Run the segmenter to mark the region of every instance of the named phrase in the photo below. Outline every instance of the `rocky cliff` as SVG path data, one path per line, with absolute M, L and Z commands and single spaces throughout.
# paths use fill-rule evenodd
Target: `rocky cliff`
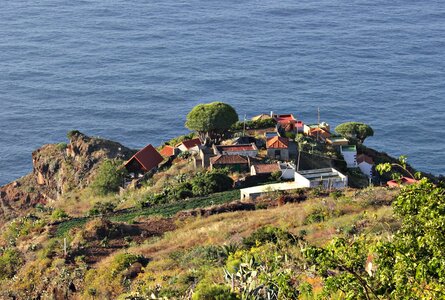
M 68 133 L 69 143 L 53 144 L 44 145 L 32 153 L 33 172 L 19 179 L 0 188 L 0 224 L 7 219 L 21 215 L 26 213 L 29 208 L 34 206 L 39 203 L 45 203 L 58 200 L 63 194 L 72 190 L 86 187 L 91 181 L 100 162 L 106 159 L 118 159 L 127 160 L 136 152 L 118 143 L 100 138 L 90 137 L 78 131 L 72 131 Z

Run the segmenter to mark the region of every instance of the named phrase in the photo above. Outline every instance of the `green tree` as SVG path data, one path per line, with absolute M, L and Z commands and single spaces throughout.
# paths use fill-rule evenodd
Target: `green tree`
M 347 138 L 352 140 L 357 141 L 362 144 L 367 137 L 375 135 L 374 134 L 374 132 L 370 125 L 358 122 L 347 122 L 339 125 L 335 128 L 335 131 L 339 134 Z
M 126 174 L 126 170 L 122 166 L 123 161 L 119 160 L 111 160 L 107 159 L 102 162 L 98 168 L 97 172 L 90 186 L 96 195 L 108 195 L 106 194 L 117 192 L 122 183 L 123 176 Z
M 187 115 L 185 126 L 189 129 L 197 132 L 202 140 L 206 142 L 207 138 L 216 143 L 220 141 L 225 135 L 227 131 L 232 125 L 238 121 L 238 116 L 234 108 L 228 104 L 220 102 L 214 102 L 206 104 L 200 104 L 194 107 Z
M 445 246 L 445 188 L 435 185 L 424 178 L 419 183 L 404 187 L 393 204 L 394 212 L 400 223 L 400 229 L 389 239 L 382 240 L 376 239 L 372 240 L 365 236 L 355 237 L 351 239 L 338 238 L 333 240 L 326 248 L 306 247 L 303 252 L 309 263 L 314 266 L 317 273 L 324 278 L 324 292 L 327 297 L 341 293 L 348 299 L 445 299 L 445 261 L 443 253 Z M 370 270 L 365 270 L 366 261 L 371 257 L 374 268 Z

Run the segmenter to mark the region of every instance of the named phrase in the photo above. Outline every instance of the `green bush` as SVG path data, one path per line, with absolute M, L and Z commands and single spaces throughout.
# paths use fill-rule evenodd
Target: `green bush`
M 205 196 L 214 193 L 221 192 L 229 190 L 233 187 L 233 180 L 228 176 L 222 173 L 215 171 L 211 172 L 199 174 L 192 179 L 191 182 L 193 194 L 196 196 Z
M 196 287 L 195 291 L 192 297 L 192 300 L 234 300 L 241 299 L 235 293 L 231 292 L 229 287 L 222 285 L 212 284 L 206 281 L 201 281 Z
M 276 122 L 274 119 L 270 118 L 271 119 L 259 120 L 255 121 L 251 120 L 245 122 L 245 128 L 248 129 L 264 129 L 274 127 L 276 126 Z M 231 127 L 231 131 L 239 131 L 243 130 L 244 126 L 244 122 L 242 121 L 238 121 Z
M 93 192 L 97 195 L 105 195 L 119 191 L 123 178 L 126 174 L 126 170 L 122 166 L 123 161 L 119 160 L 109 160 L 107 159 L 102 162 L 98 169 L 93 181 L 90 185 Z
M 90 209 L 88 213 L 89 216 L 93 216 L 104 215 L 114 212 L 115 208 L 116 208 L 116 204 L 111 202 L 98 202 L 94 204 L 93 208 Z
M 21 255 L 19 251 L 13 248 L 8 248 L 1 253 L 0 258 L 0 280 L 8 278 L 10 278 L 15 275 L 17 271 L 20 267 L 23 261 L 22 260 Z
M 51 217 L 51 219 L 54 221 L 59 221 L 69 217 L 69 215 L 62 209 L 56 209 L 52 212 Z
M 270 226 L 265 226 L 260 228 L 249 236 L 242 239 L 243 245 L 249 248 L 256 246 L 257 242 L 261 244 L 270 242 L 275 244 L 280 241 L 293 242 L 297 241 L 299 237 L 296 237 L 287 231 L 276 227 Z
M 77 135 L 81 134 L 81 132 L 77 130 L 72 130 L 67 133 L 67 138 L 70 139 L 74 136 Z
M 62 143 L 57 144 L 56 148 L 60 151 L 62 151 L 66 149 L 67 147 L 67 143 L 62 142 Z
M 305 219 L 303 224 L 308 225 L 308 224 L 317 223 L 323 222 L 326 218 L 327 217 L 327 213 L 325 209 L 320 208 L 316 208 L 308 214 Z

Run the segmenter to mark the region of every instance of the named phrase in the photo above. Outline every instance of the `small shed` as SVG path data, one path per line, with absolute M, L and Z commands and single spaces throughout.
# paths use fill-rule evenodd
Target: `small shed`
M 217 155 L 239 155 L 243 156 L 256 157 L 258 154 L 258 150 L 257 146 L 253 143 L 249 144 L 229 145 L 213 145 L 214 154 Z
M 170 157 L 178 155 L 180 151 L 179 150 L 178 148 L 169 145 L 165 145 L 161 150 L 160 153 L 162 156 L 167 158 Z
M 277 163 L 273 164 L 256 164 L 251 166 L 251 175 L 254 176 L 268 176 L 275 172 L 281 172 L 281 169 L 279 164 Z
M 286 138 L 275 136 L 275 137 L 268 139 L 266 144 L 267 152 L 268 157 L 279 160 L 289 160 L 289 140 Z
M 125 167 L 129 173 L 134 175 L 136 177 L 142 174 L 149 172 L 158 167 L 159 164 L 164 160 L 160 153 L 150 144 L 149 144 L 134 155 L 125 163 Z

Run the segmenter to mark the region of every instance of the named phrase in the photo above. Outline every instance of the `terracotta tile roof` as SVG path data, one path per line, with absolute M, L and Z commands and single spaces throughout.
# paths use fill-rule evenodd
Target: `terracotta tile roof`
M 200 139 L 198 138 L 193 139 L 184 141 L 181 143 L 176 146 L 178 146 L 182 144 L 186 149 L 190 149 L 196 146 L 200 146 L 202 144 Z
M 277 164 L 258 164 L 253 166 L 254 170 L 255 169 L 256 174 L 264 174 L 276 172 L 281 170 L 279 165 Z
M 280 136 L 276 136 L 271 138 L 270 137 L 267 141 L 267 145 L 266 146 L 267 148 L 280 149 L 287 149 L 288 147 L 289 142 L 287 138 L 279 137 Z
M 325 137 L 330 137 L 330 133 L 326 130 L 322 128 L 311 128 L 310 131 L 310 135 L 317 136 L 317 132 L 320 136 L 327 138 Z
M 280 115 L 275 115 L 273 116 L 276 121 L 281 123 L 282 122 L 286 122 L 286 123 L 290 121 L 296 121 L 296 120 L 293 115 L 294 114 L 282 114 Z
M 241 144 L 237 145 L 219 145 L 215 147 L 221 152 L 229 152 L 248 151 L 253 151 L 258 150 L 254 144 Z
M 271 119 L 271 116 L 266 114 L 262 114 L 252 117 L 252 119 L 250 120 L 256 121 L 260 120 L 264 120 Z
M 248 164 L 248 160 L 244 157 L 239 155 L 218 155 L 209 159 L 212 165 L 220 165 L 239 164 Z
M 165 145 L 160 152 L 161 155 L 165 157 L 170 157 L 175 155 L 175 150 L 176 148 L 169 145 Z
M 147 172 L 151 170 L 155 167 L 159 165 L 163 160 L 163 158 L 155 148 L 150 144 L 145 147 L 139 151 L 131 158 L 125 163 L 125 167 L 129 164 L 134 160 L 138 162 L 141 167 L 143 171 Z
M 387 185 L 391 187 L 397 187 L 401 185 L 410 185 L 418 182 L 419 181 L 408 177 L 402 177 L 399 181 L 397 180 L 391 180 L 387 182 Z
M 363 162 L 367 162 L 369 164 L 373 165 L 374 163 L 373 159 L 371 157 L 364 154 L 359 154 L 356 159 L 358 164 L 362 163 Z

